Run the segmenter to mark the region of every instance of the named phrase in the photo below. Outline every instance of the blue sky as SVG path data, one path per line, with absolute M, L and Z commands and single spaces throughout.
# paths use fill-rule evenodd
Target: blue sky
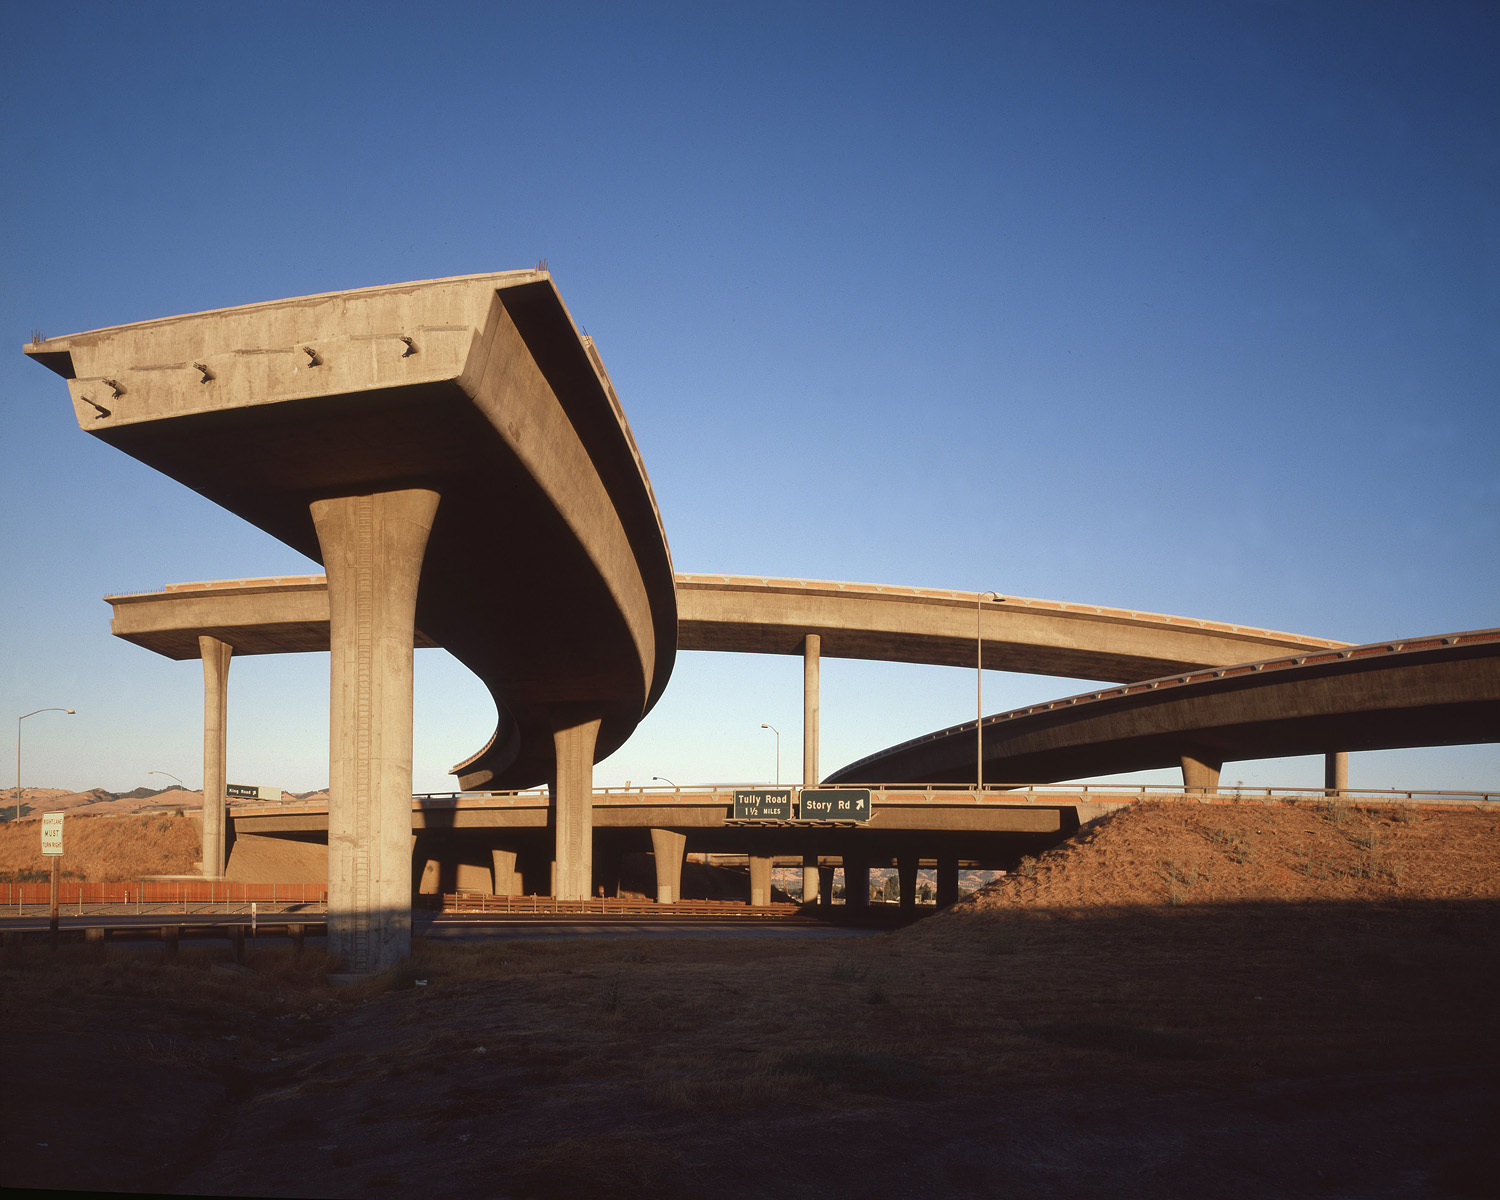
M 132 789 L 154 768 L 201 781 L 201 678 L 196 663 L 172 663 L 109 637 L 104 595 L 178 581 L 315 571 L 317 564 L 77 429 L 61 382 L 19 354 L 32 328 L 50 334 L 342 288 L 549 264 L 571 312 L 598 342 L 644 453 L 679 570 L 799 576 L 973 589 L 1169 612 L 1359 641 L 1500 625 L 1500 73 L 1500 9 L 1489 3 L 1057 3 L 981 5 L 396 5 L 8 4 L 0 67 L 0 322 L 12 349 L 0 357 L 0 716 L 58 703 L 79 710 L 26 721 L 26 785 Z M 800 663 L 792 658 L 682 654 L 666 696 L 632 741 L 596 771 L 600 783 L 769 779 L 777 725 L 784 779 L 800 764 Z M 230 778 L 303 790 L 327 783 L 327 662 L 320 655 L 238 659 L 231 672 Z M 825 661 L 823 769 L 974 714 L 967 671 Z M 444 653 L 418 653 L 416 786 L 437 791 L 494 726 L 488 695 Z M 1500 751 L 1483 747 L 1354 755 L 1354 786 L 1497 788 Z M 1087 683 L 995 673 L 985 683 L 990 711 L 1087 689 Z M 1319 760 L 1227 764 L 1226 780 L 1318 785 Z

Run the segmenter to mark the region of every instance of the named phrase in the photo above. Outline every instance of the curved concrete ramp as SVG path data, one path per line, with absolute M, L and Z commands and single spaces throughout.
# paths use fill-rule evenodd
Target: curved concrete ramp
M 974 667 L 978 634 L 982 633 L 985 666 L 998 670 L 1129 681 L 1166 671 L 1232 665 L 1266 650 L 1339 649 L 1348 643 L 1191 618 L 1011 596 L 979 606 L 974 593 L 839 582 L 677 574 L 678 649 L 801 655 L 808 635 L 820 636 L 823 656 Z M 177 660 L 199 657 L 198 636 L 206 634 L 228 641 L 239 655 L 328 649 L 328 609 L 322 575 L 174 584 L 159 592 L 111 596 L 114 634 Z M 417 646 L 439 644 L 419 627 Z
M 981 635 L 985 668 L 1084 679 L 1129 681 L 1196 667 L 1230 665 L 1271 651 L 1339 648 L 1347 643 L 1185 617 L 1008 595 L 982 601 L 976 593 L 900 586 L 744 576 L 680 574 L 676 577 L 679 615 L 678 649 L 801 654 L 808 635 L 818 636 L 822 656 L 951 666 L 974 667 Z
M 1222 762 L 1257 758 L 1500 741 L 1500 630 L 1483 630 L 1293 656 L 1148 681 L 1067 698 L 984 718 L 983 740 L 985 777 L 1011 784 L 1044 783 L 1151 768 L 1182 767 L 1189 786 L 1215 787 Z M 891 747 L 832 773 L 828 783 L 972 782 L 976 772 L 976 729 L 971 721 Z
M 525 787 L 548 781 L 577 802 L 559 807 L 559 888 L 588 893 L 586 809 L 592 763 L 621 745 L 663 691 L 676 653 L 676 607 L 670 559 L 649 483 L 623 413 L 591 342 L 579 335 L 546 272 L 522 271 L 355 290 L 146 322 L 34 342 L 25 352 L 66 378 L 80 427 L 192 488 L 327 566 L 333 656 L 332 785 L 336 811 L 350 810 L 352 823 L 330 846 L 381 844 L 379 862 L 354 861 L 359 912 L 395 913 L 408 902 L 412 644 L 415 627 L 442 644 L 486 683 L 501 715 L 495 736 L 459 770 L 464 787 Z M 364 964 L 402 957 L 399 912 L 375 930 L 395 947 L 353 945 L 347 955 Z M 379 795 L 380 817 L 362 800 Z M 329 887 L 343 888 L 334 862 Z
M 546 273 L 525 271 L 351 291 L 224 310 L 50 339 L 25 351 L 66 378 L 82 428 L 178 480 L 316 560 L 323 557 L 309 504 L 321 497 L 421 485 L 440 494 L 422 566 L 415 622 L 489 684 L 503 715 L 496 737 L 464 765 L 465 786 L 525 787 L 545 781 L 551 770 L 553 717 L 568 706 L 602 707 L 596 755 L 602 758 L 622 743 L 664 688 L 675 654 L 676 608 L 668 552 L 649 483 L 622 411 L 591 343 L 580 337 Z

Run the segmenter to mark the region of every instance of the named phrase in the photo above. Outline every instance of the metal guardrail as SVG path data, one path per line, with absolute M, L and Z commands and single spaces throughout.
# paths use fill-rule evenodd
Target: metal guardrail
M 261 923 L 180 923 L 78 926 L 61 928 L 54 933 L 46 929 L 17 930 L 7 929 L 0 933 L 0 938 L 7 947 L 28 942 L 48 941 L 55 948 L 61 942 L 105 943 L 126 941 L 163 942 L 168 958 L 174 957 L 181 939 L 229 940 L 236 963 L 243 963 L 247 937 L 252 943 L 261 938 L 291 938 L 295 952 L 300 953 L 307 937 L 326 936 L 327 927 L 324 921 L 278 921 Z
M 897 794 L 905 804 L 919 797 L 944 802 L 965 798 L 981 802 L 1012 804 L 1075 799 L 1098 800 L 1117 798 L 1202 799 L 1204 789 L 1170 784 L 986 784 L 978 794 L 974 786 L 960 783 L 917 783 L 884 787 L 858 784 L 818 785 L 818 790 L 869 790 L 874 803 L 881 796 Z M 1248 798 L 1337 799 L 1368 803 L 1384 800 L 1440 800 L 1455 803 L 1500 802 L 1500 791 L 1453 791 L 1433 789 L 1344 789 L 1340 791 L 1314 787 L 1224 785 L 1222 781 L 1214 794 Z M 685 802 L 703 803 L 705 797 L 732 805 L 734 791 L 769 787 L 774 785 L 737 783 L 666 788 L 632 787 L 596 787 L 595 802 L 658 801 L 680 796 Z M 414 803 L 422 807 L 469 806 L 522 801 L 549 802 L 545 788 L 518 792 L 414 794 Z M 794 785 L 786 785 L 795 793 L 803 789 Z

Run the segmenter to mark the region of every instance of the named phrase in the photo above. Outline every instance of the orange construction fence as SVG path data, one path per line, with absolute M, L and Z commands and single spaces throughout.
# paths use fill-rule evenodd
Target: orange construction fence
M 59 903 L 63 905 L 104 905 L 190 903 L 327 903 L 327 884 L 263 884 L 202 880 L 109 882 L 105 883 L 59 880 L 58 889 Z M 0 906 L 48 904 L 50 899 L 50 881 L 0 884 Z

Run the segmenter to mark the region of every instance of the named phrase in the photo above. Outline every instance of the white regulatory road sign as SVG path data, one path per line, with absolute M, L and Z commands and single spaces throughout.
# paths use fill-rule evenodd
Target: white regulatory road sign
M 63 852 L 63 822 L 65 814 L 61 811 L 43 813 L 41 832 L 41 851 L 44 856 L 61 856 Z

